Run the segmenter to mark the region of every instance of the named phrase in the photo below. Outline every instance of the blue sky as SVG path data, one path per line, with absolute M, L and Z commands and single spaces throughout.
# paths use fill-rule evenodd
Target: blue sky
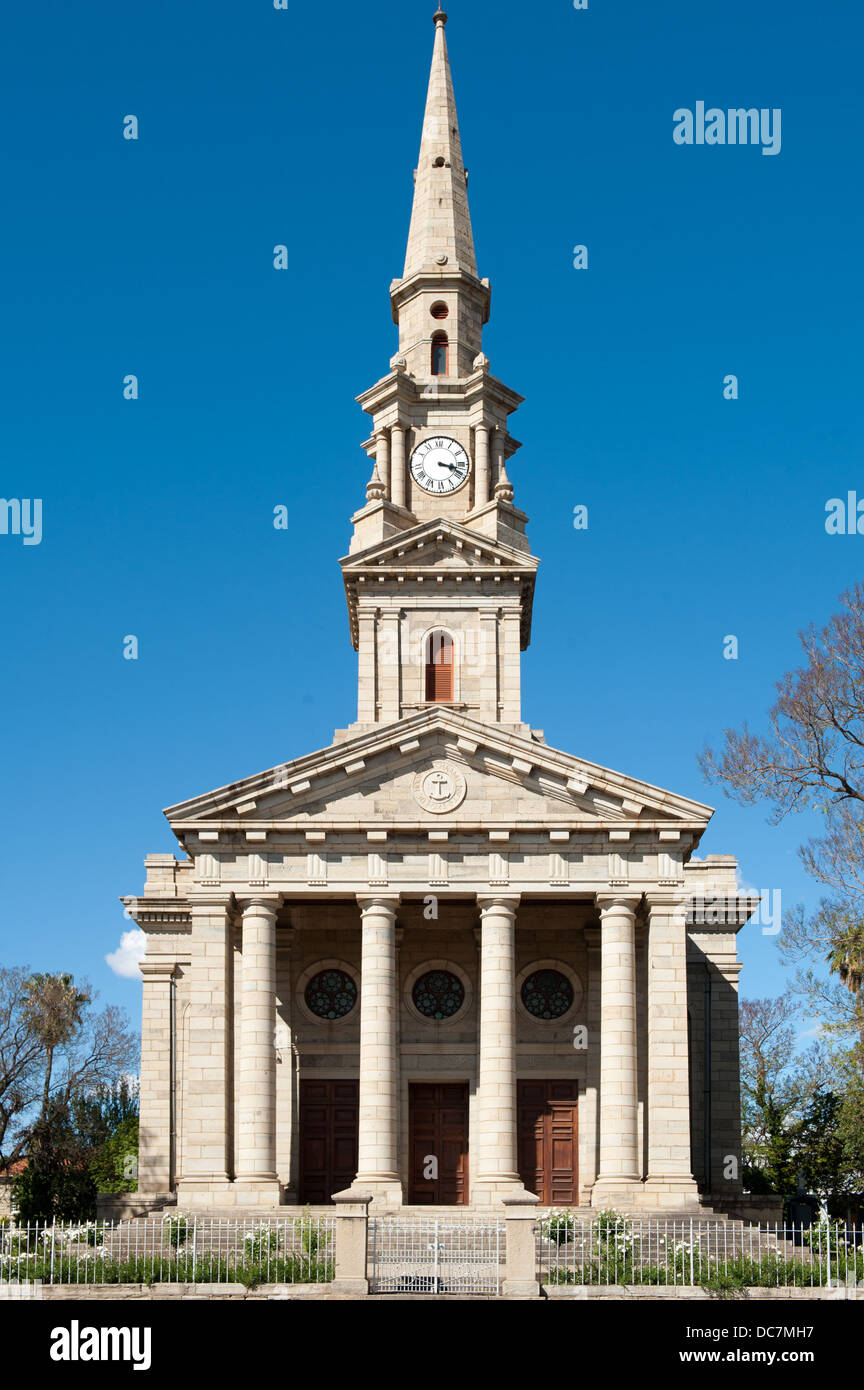
M 387 287 L 401 272 L 433 31 L 428 0 L 273 7 L 270 0 L 46 2 L 6 14 L 1 107 L 4 134 L 2 496 L 43 498 L 43 543 L 0 535 L 3 641 L 3 961 L 83 974 L 138 1019 L 140 987 L 104 964 L 126 926 L 117 896 L 142 888 L 144 853 L 175 848 L 160 808 L 325 745 L 354 716 L 355 667 L 337 562 L 367 479 L 366 420 L 353 398 L 385 372 L 395 344 Z M 481 274 L 493 280 L 493 311 L 485 345 L 494 373 L 527 397 L 512 427 L 523 446 L 511 472 L 541 566 L 532 647 L 524 659 L 524 715 L 553 745 L 718 806 L 701 852 L 737 854 L 747 883 L 813 902 L 818 895 L 798 866 L 795 847 L 815 827 L 801 816 L 776 828 L 702 784 L 695 755 L 727 725 L 761 721 L 781 672 L 798 663 L 797 629 L 829 616 L 841 591 L 861 577 L 863 538 L 825 535 L 825 500 L 863 486 L 861 389 L 860 7 L 834 0 L 732 0 L 722 6 L 595 0 L 581 13 L 569 1 L 452 0 L 448 30 Z M 672 112 L 697 103 L 782 109 L 782 150 L 675 145 Z M 774 940 L 747 926 L 740 936 L 745 996 L 782 988 Z M 140 400 L 122 400 L 125 374 L 139 375 Z M 589 531 L 572 529 L 574 505 L 589 506 Z M 572 247 L 589 246 L 589 270 L 573 270 Z M 723 400 L 725 374 L 740 377 L 740 399 Z M 140 119 L 139 141 L 122 139 L 124 115 Z M 289 246 L 289 271 L 271 266 L 276 243 Z M 289 506 L 289 531 L 272 529 L 275 505 Z M 726 634 L 740 638 L 739 661 L 722 659 Z M 123 660 L 125 635 L 139 637 L 139 661 Z

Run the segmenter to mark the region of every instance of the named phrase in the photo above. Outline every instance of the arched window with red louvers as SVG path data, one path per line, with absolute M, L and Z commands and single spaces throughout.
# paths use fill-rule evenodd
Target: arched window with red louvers
M 446 631 L 437 631 L 430 634 L 426 643 L 426 701 L 431 702 L 452 702 L 454 698 L 454 644 L 451 636 Z

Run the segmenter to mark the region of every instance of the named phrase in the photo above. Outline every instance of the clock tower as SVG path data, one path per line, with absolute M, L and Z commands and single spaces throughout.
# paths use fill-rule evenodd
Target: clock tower
M 505 725 L 514 733 L 531 732 L 521 723 L 520 652 L 529 644 L 536 561 L 526 536 L 527 515 L 516 507 L 507 464 L 520 446 L 509 431 L 509 417 L 524 399 L 492 375 L 481 337 L 490 312 L 491 284 L 478 276 L 461 143 L 445 31 L 446 13 L 435 13 L 435 40 L 404 271 L 389 289 L 393 319 L 398 329 L 398 346 L 387 374 L 357 399 L 373 422 L 364 448 L 374 465 L 364 505 L 354 516 L 350 554 L 342 560 L 353 642 L 359 656 L 358 718 L 347 734 L 406 718 L 430 704 L 448 704 L 468 716 Z

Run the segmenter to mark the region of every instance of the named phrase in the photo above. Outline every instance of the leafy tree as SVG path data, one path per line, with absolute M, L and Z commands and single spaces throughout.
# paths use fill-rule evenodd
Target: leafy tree
M 51 1098 L 33 1126 L 26 1169 L 14 1179 L 14 1190 L 22 1220 L 81 1220 L 95 1215 L 96 1187 L 88 1168 L 89 1147 L 76 1125 L 72 1106 L 63 1100 Z
M 137 1162 L 139 1142 L 139 1124 L 137 1116 L 129 1116 L 124 1119 L 96 1153 L 90 1163 L 89 1170 L 98 1193 L 123 1193 L 137 1190 Z
M 130 1156 L 137 1159 L 138 1137 L 137 1097 L 125 1080 L 118 1087 L 104 1088 L 92 1096 L 77 1095 L 70 1100 L 50 1098 L 47 1109 L 34 1124 L 26 1169 L 13 1182 L 22 1219 L 84 1220 L 95 1216 L 97 1193 L 133 1191 L 138 1182 L 128 1176 L 125 1161 Z
M 789 993 L 777 999 L 742 1000 L 740 1011 L 742 1104 L 743 1178 L 751 1191 L 786 1194 L 795 1191 L 801 1156 L 801 1125 L 814 1097 L 820 1093 L 830 1072 L 830 1060 L 823 1045 L 816 1044 L 801 1054 L 795 1054 L 796 1021 L 800 1008 Z

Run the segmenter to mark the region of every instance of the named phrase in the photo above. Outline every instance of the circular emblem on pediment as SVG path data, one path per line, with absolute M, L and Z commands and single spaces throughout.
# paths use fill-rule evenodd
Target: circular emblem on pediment
M 457 767 L 446 761 L 439 760 L 414 776 L 413 793 L 415 799 L 422 809 L 436 814 L 445 813 L 453 810 L 460 805 L 466 795 L 467 785 L 465 778 Z

